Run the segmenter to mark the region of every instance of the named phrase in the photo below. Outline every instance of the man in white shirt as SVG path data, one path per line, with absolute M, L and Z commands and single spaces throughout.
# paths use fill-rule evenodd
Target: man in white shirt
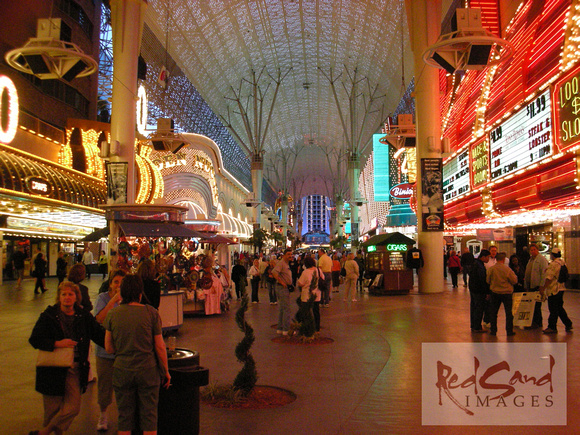
M 90 266 L 93 262 L 93 255 L 91 251 L 85 246 L 82 257 L 82 262 L 85 266 L 86 271 L 86 275 L 90 280 Z
M 489 260 L 485 265 L 486 269 L 488 269 L 495 265 L 497 261 L 496 257 L 498 252 L 498 248 L 496 246 L 492 246 L 488 249 L 490 253 Z

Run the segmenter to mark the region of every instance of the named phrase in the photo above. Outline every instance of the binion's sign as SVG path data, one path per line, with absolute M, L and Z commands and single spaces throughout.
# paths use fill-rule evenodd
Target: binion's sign
M 399 199 L 408 199 L 413 196 L 413 184 L 409 183 L 404 183 L 393 186 L 390 190 L 390 196 Z

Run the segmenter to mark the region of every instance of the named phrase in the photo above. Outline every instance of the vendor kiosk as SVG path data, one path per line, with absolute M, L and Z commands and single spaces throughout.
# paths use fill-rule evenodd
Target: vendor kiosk
M 394 233 L 382 234 L 375 236 L 362 244 L 366 252 L 366 270 L 369 274 L 371 278 L 371 283 L 369 287 L 369 293 L 376 295 L 387 295 L 408 294 L 413 287 L 413 270 L 406 267 L 406 255 L 415 243 L 414 240 L 400 233 L 396 232 Z

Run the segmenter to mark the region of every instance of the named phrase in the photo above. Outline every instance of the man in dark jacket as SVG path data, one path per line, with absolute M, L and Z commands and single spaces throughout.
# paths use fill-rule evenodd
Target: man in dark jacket
M 461 256 L 461 265 L 463 276 L 464 287 L 467 287 L 468 283 L 467 277 L 468 277 L 470 271 L 475 259 L 473 255 L 467 247 L 465 247 Z
M 471 331 L 477 333 L 486 331 L 482 327 L 482 320 L 487 309 L 489 302 L 490 289 L 486 279 L 486 270 L 485 263 L 489 262 L 490 252 L 484 249 L 480 252 L 479 256 L 472 265 L 469 277 L 469 287 L 471 299 L 470 308 L 470 315 Z
M 241 299 L 243 290 L 243 287 L 245 287 L 247 278 L 247 272 L 245 268 L 241 263 L 240 260 L 236 260 L 233 269 L 232 267 L 231 279 L 233 283 L 234 281 L 235 286 L 237 299 Z

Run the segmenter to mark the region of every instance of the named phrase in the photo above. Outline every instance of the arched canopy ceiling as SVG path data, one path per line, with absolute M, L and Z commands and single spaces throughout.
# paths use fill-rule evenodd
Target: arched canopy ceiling
M 328 165 L 328 149 L 343 150 L 337 157 L 344 159 L 349 146 L 365 156 L 370 152 L 371 135 L 379 129 L 386 116 L 394 111 L 405 87 L 413 74 L 404 0 L 149 0 L 146 15 L 146 22 L 215 112 L 228 120 L 243 142 L 249 143 L 236 100 L 236 92 L 244 106 L 252 90 L 251 81 L 255 72 L 257 83 L 264 96 L 262 132 L 265 128 L 278 77 L 283 77 L 275 102 L 264 148 L 265 165 L 270 164 L 272 171 L 266 172 L 276 189 L 285 187 L 298 199 L 296 193 L 291 191 L 292 174 L 302 179 L 309 174 L 332 181 L 346 178 L 346 164 L 342 164 L 339 172 L 336 157 Z M 288 176 L 283 176 L 281 162 L 271 163 L 279 150 L 294 150 L 297 160 L 294 166 L 289 161 Z M 349 108 L 349 94 L 357 96 L 353 99 L 357 115 L 353 120 Z M 320 190 L 305 183 L 300 196 Z M 325 151 L 303 154 L 302 148 L 324 147 Z M 347 135 L 355 139 L 346 140 L 343 125 L 347 127 Z M 250 104 L 250 118 L 254 121 L 254 111 Z M 405 83 L 402 83 L 403 67 L 404 61 Z M 329 80 L 334 79 L 334 92 Z M 340 102 L 341 118 L 336 100 Z M 271 172 L 280 171 L 277 178 Z

